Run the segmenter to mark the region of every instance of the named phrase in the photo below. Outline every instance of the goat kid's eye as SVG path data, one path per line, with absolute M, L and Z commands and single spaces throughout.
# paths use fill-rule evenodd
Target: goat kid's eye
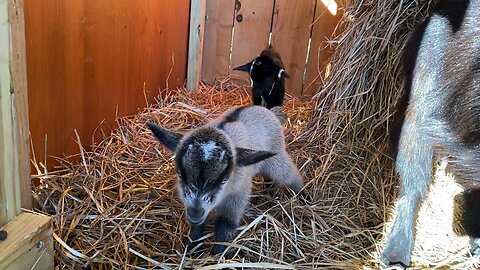
M 257 61 L 256 60 L 254 64 L 257 65 L 257 66 L 262 64 L 262 62 L 258 60 Z

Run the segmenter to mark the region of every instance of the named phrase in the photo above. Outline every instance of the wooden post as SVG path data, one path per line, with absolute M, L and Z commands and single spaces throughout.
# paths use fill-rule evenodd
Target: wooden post
M 19 173 L 18 150 L 16 146 L 15 117 L 15 107 L 13 97 L 11 90 L 10 55 L 10 28 L 8 16 L 8 1 L 0 1 L 0 227 L 19 214 L 21 210 L 20 184 Z
M 197 89 L 201 78 L 201 70 L 202 60 L 203 44 L 204 36 L 205 20 L 206 0 L 191 0 L 190 9 L 190 18 L 189 41 L 188 63 L 187 72 L 187 90 L 193 90 Z
M 51 217 L 29 213 L 21 213 L 22 195 L 25 199 L 24 204 L 29 208 L 31 203 L 29 159 L 28 146 L 28 122 L 24 33 L 23 10 L 23 0 L 11 0 L 7 1 L 0 1 L 0 224 L 2 235 L 0 242 L 0 269 L 35 269 L 39 270 L 54 269 L 53 255 L 52 224 Z
M 27 76 L 26 61 L 25 29 L 24 12 L 24 0 L 11 0 L 9 3 L 9 15 L 11 31 L 11 43 L 12 47 L 11 52 L 10 70 L 11 74 L 11 92 L 15 107 L 14 116 L 14 128 L 17 141 L 19 167 L 19 171 L 21 202 L 21 207 L 31 209 L 32 205 L 31 180 L 30 173 L 31 174 L 29 129 L 28 106 Z

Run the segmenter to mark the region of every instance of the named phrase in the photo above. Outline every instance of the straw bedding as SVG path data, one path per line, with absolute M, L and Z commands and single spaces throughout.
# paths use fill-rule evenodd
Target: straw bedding
M 188 94 L 182 89 L 162 93 L 156 103 L 148 104 L 144 110 L 133 116 L 117 118 L 118 128 L 87 152 L 79 142 L 80 151 L 77 156 L 60 159 L 61 166 L 54 172 L 46 173 L 39 162 L 34 161 L 41 184 L 33 189 L 37 210 L 53 216 L 54 232 L 57 265 L 61 268 L 124 269 L 219 269 L 223 267 L 283 269 L 361 269 L 378 267 L 378 255 L 385 232 L 384 223 L 388 224 L 397 188 L 397 182 L 388 153 L 386 136 L 393 103 L 398 96 L 402 82 L 398 74 L 400 52 L 413 25 L 424 17 L 431 1 L 386 1 L 366 0 L 343 4 L 347 7 L 338 26 L 338 35 L 329 45 L 335 47 L 331 74 L 312 101 L 301 101 L 289 96 L 284 109 L 290 120 L 285 124 L 288 150 L 305 178 L 305 187 L 299 197 L 295 197 L 283 186 L 274 192 L 263 189 L 262 179 L 255 179 L 253 196 L 238 237 L 230 248 L 235 254 L 231 260 L 207 255 L 212 239 L 212 226 L 207 227 L 208 238 L 202 247 L 207 251 L 195 256 L 186 255 L 184 241 L 189 229 L 184 217 L 183 208 L 176 195 L 174 171 L 171 158 L 150 134 L 145 125 L 146 121 L 154 121 L 166 127 L 181 131 L 196 127 L 232 106 L 250 103 L 248 89 L 224 80 L 216 86 L 203 85 L 196 91 Z M 467 254 L 467 238 L 455 236 L 451 228 L 451 204 L 435 204 L 449 201 L 459 189 L 440 169 L 428 200 L 422 207 L 413 260 L 417 267 L 456 268 L 475 268 L 479 261 Z

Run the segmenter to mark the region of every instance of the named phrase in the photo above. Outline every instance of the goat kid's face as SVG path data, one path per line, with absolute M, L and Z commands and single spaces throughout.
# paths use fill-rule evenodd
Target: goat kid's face
M 280 59 L 276 61 L 265 55 L 261 55 L 250 62 L 244 65 L 237 67 L 232 70 L 235 70 L 249 72 L 250 76 L 253 81 L 257 81 L 259 82 L 276 77 L 281 78 L 289 77 L 283 68 L 283 65 Z
M 214 139 L 189 137 L 184 143 L 180 145 L 176 153 L 175 162 L 175 166 L 179 182 L 178 187 L 179 195 L 186 209 L 186 216 L 189 222 L 193 224 L 200 224 L 204 222 L 209 213 L 223 198 L 225 186 L 232 173 L 233 165 L 232 151 L 220 142 Z
M 212 209 L 222 201 L 224 196 L 225 187 L 231 176 L 235 166 L 245 166 L 253 164 L 274 155 L 273 153 L 239 148 L 234 149 L 224 135 L 214 128 L 210 128 L 200 129 L 193 132 L 186 138 L 182 139 L 182 135 L 162 128 L 148 122 L 149 127 L 160 142 L 166 146 L 170 152 L 175 153 L 175 167 L 178 179 L 178 188 L 179 196 L 185 208 L 187 220 L 192 224 L 202 224 L 205 220 Z

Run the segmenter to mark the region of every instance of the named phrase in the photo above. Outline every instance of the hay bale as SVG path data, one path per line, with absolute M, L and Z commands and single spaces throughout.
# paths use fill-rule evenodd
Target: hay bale
M 382 250 L 382 246 L 386 232 L 382 225 L 386 223 L 388 229 L 392 215 L 391 211 L 398 188 L 397 178 L 393 170 L 393 163 L 388 150 L 387 130 L 394 106 L 403 89 L 403 84 L 400 66 L 401 53 L 408 37 L 417 23 L 425 18 L 429 9 L 433 5 L 433 1 L 381 1 L 367 0 L 348 3 L 338 28 L 345 30 L 334 40 L 335 52 L 332 58 L 332 70 L 323 87 L 314 98 L 314 113 L 305 136 L 305 144 L 331 155 L 331 163 L 318 170 L 323 170 L 324 183 L 318 192 L 323 192 L 323 187 L 340 185 L 347 188 L 338 189 L 337 193 L 344 197 L 351 196 L 351 200 L 344 201 L 341 207 L 357 214 L 348 215 L 359 228 L 359 231 L 369 231 L 371 237 L 359 235 L 350 239 L 353 249 L 365 251 L 359 256 L 370 260 L 371 267 L 378 267 L 378 252 Z M 478 259 L 471 258 L 467 252 L 468 244 L 465 236 L 459 237 L 452 231 L 453 215 L 453 196 L 461 191 L 451 178 L 445 177 L 444 171 L 439 171 L 425 203 L 421 206 L 417 229 L 417 239 L 412 259 L 418 268 L 434 267 L 447 268 L 475 268 L 478 264 Z

